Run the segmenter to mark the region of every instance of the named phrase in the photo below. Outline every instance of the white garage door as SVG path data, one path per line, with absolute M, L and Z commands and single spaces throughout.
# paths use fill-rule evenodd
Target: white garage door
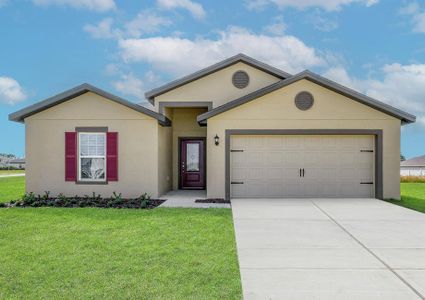
M 241 135 L 231 137 L 230 169 L 231 191 L 231 197 L 235 198 L 248 197 L 374 197 L 374 137 L 367 135 L 340 136 L 334 135 L 327 136 L 321 135 L 297 135 L 253 136 Z

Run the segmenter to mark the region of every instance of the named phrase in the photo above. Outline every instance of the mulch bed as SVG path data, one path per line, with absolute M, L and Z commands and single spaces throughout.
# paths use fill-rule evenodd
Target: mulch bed
M 86 207 L 109 208 L 143 209 L 153 209 L 165 202 L 167 200 L 157 199 L 148 199 L 144 200 L 138 199 L 131 199 L 91 198 L 84 197 L 60 198 L 53 198 L 39 197 L 32 201 L 19 200 L 17 201 L 11 201 L 7 203 L 0 203 L 0 208 L 17 207 L 58 207 L 71 208 Z
M 198 203 L 211 203 L 226 204 L 230 204 L 231 202 L 222 198 L 210 198 L 208 199 L 196 199 L 195 202 Z

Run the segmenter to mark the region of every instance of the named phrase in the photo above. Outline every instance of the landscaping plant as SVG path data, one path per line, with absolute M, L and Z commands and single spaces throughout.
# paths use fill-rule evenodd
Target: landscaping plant
M 82 197 L 78 196 L 68 197 L 61 193 L 56 197 L 51 197 L 50 192 L 46 191 L 43 195 L 36 195 L 32 192 L 24 194 L 20 200 L 3 203 L 0 207 L 44 207 L 48 206 L 55 207 L 88 207 L 111 208 L 123 208 L 146 209 L 156 208 L 166 200 L 152 199 L 146 192 L 137 198 L 123 198 L 121 193 L 118 194 L 114 191 L 112 196 L 108 198 L 102 198 L 100 195 L 93 192 L 91 196 L 87 195 Z

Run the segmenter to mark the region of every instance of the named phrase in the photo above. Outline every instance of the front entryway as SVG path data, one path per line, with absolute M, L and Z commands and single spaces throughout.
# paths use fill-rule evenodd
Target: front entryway
M 205 138 L 180 138 L 179 148 L 180 150 L 179 173 L 180 177 L 179 181 L 180 189 L 205 189 Z

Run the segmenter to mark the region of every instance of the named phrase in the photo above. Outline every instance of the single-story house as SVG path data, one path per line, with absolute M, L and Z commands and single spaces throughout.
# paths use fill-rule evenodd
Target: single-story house
M 412 158 L 401 162 L 400 165 L 400 175 L 403 176 L 416 176 L 425 177 L 425 155 L 420 156 Z
M 415 116 L 343 86 L 309 71 L 292 75 L 241 53 L 211 66 L 147 92 L 146 97 L 154 109 L 135 104 L 88 84 L 81 85 L 9 115 L 9 120 L 25 123 L 27 172 L 26 191 L 38 193 L 49 191 L 53 194 L 63 193 L 67 195 L 98 193 L 108 197 L 115 191 L 126 197 L 134 197 L 146 192 L 156 198 L 171 190 L 186 189 L 206 189 L 208 198 L 269 197 L 357 197 L 400 198 L 400 130 L 402 125 L 415 122 Z
M 17 159 L 13 159 L 8 162 L 8 165 L 13 167 L 21 169 L 25 169 L 25 159 L 23 158 L 15 158 Z

